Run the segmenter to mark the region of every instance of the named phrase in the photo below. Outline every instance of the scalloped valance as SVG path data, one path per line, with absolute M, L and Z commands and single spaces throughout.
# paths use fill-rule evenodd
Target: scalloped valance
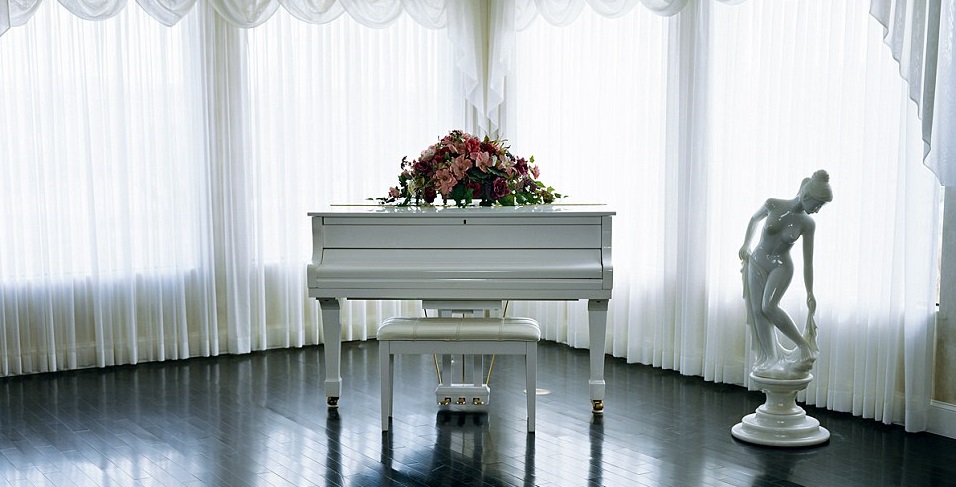
M 426 27 L 433 28 L 446 27 L 450 3 L 462 3 L 462 0 L 344 0 L 203 0 L 210 2 L 219 15 L 239 27 L 249 28 L 257 26 L 269 19 L 281 5 L 293 16 L 305 22 L 320 24 L 330 22 L 346 12 L 363 25 L 378 29 L 388 25 L 404 12 Z M 678 13 L 689 0 L 519 0 L 514 3 L 524 26 L 539 13 L 548 22 L 555 25 L 565 25 L 573 21 L 588 3 L 599 14 L 611 17 L 623 15 L 639 3 L 662 16 Z M 103 20 L 114 16 L 126 6 L 128 0 L 57 0 L 76 16 L 89 20 Z M 172 26 L 184 17 L 196 4 L 197 0 L 136 0 L 142 9 L 162 24 Z M 0 36 L 8 27 L 26 24 L 42 0 L 0 0 Z
M 234 25 L 246 28 L 258 26 L 269 19 L 281 5 L 292 15 L 305 22 L 320 24 L 330 22 L 346 12 L 357 21 L 371 28 L 384 28 L 405 12 L 423 26 L 436 29 L 450 27 L 449 37 L 463 56 L 458 66 L 467 79 L 468 98 L 483 117 L 492 116 L 502 100 L 505 75 L 509 70 L 515 32 L 529 25 L 537 16 L 554 25 L 567 25 L 575 19 L 587 4 L 600 15 L 611 17 L 623 15 L 639 4 L 658 14 L 667 16 L 679 13 L 690 0 L 490 0 L 483 6 L 484 0 L 202 0 L 210 2 L 219 15 Z M 908 83 L 911 97 L 918 106 L 924 144 L 924 162 L 945 186 L 956 186 L 956 139 L 947 135 L 956 132 L 956 65 L 953 60 L 956 49 L 956 0 L 871 0 L 870 14 L 885 27 L 886 42 L 899 62 L 901 75 Z M 192 10 L 198 0 L 136 0 L 142 9 L 165 26 L 174 25 Z M 127 0 L 57 0 L 69 11 L 84 19 L 101 20 L 114 16 L 126 6 Z M 11 27 L 26 24 L 42 0 L 0 0 L 0 36 Z M 482 26 L 474 24 L 485 7 L 491 14 L 484 46 L 465 46 L 485 36 Z M 488 57 L 488 72 L 484 75 L 480 60 Z M 736 3 L 744 0 L 717 0 L 726 3 Z

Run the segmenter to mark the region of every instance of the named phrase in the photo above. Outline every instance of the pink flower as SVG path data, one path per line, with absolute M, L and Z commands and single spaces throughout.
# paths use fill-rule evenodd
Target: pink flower
M 447 146 L 445 147 L 452 146 L 453 146 L 457 139 L 456 140 L 455 132 L 452 132 L 441 139 L 440 145 Z
M 532 173 L 535 179 L 539 178 L 540 174 L 540 171 L 538 167 L 536 166 L 535 166 L 531 168 Z
M 507 158 L 503 158 L 499 160 L 501 161 L 500 168 L 506 173 L 509 178 L 514 176 L 516 171 L 514 166 L 514 162 Z
M 396 198 L 400 197 L 401 193 L 399 189 L 396 187 L 390 187 L 389 190 L 389 194 L 392 198 Z
M 475 166 L 479 168 L 483 172 L 487 172 L 489 168 L 493 166 L 493 162 L 490 157 L 488 153 L 482 152 L 471 152 L 471 157 L 475 162 Z
M 450 169 L 441 169 L 435 172 L 436 183 L 438 187 L 438 192 L 446 196 L 451 193 L 452 190 L 458 181 Z
M 455 159 L 451 169 L 454 175 L 458 179 L 464 178 L 467 172 L 473 165 L 472 161 L 464 155 L 460 155 Z

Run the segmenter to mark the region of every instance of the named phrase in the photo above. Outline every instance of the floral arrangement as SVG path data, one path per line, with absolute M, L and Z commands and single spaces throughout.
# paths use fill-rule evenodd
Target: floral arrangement
M 440 196 L 444 205 L 451 199 L 460 207 L 470 205 L 475 200 L 480 200 L 482 206 L 500 205 L 507 206 L 538 204 L 548 204 L 563 196 L 538 180 L 540 172 L 533 159 L 516 158 L 502 141 L 486 137 L 482 140 L 458 129 L 441 138 L 439 142 L 425 149 L 419 158 L 409 161 L 406 156 L 402 160 L 398 186 L 389 188 L 389 196 L 377 199 L 382 203 L 395 203 L 401 206 L 413 204 L 433 204 Z

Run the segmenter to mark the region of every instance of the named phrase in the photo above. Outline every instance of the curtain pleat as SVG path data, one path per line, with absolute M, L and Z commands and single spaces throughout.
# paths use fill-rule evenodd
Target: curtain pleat
M 0 314 L 3 318 L 3 374 L 17 374 L 172 359 L 220 352 L 205 338 L 216 331 L 212 267 L 201 247 L 209 241 L 203 203 L 208 200 L 202 125 L 203 96 L 198 86 L 200 59 L 187 56 L 199 38 L 196 21 L 165 29 L 144 15 L 120 16 L 99 23 L 79 22 L 56 4 L 43 4 L 32 22 L 3 43 L 3 62 L 23 69 L 0 72 L 4 109 L 0 116 L 0 132 L 4 133 L 2 191 L 6 196 L 0 212 L 4 233 L 0 241 Z M 124 33 L 136 32 L 141 43 L 127 43 Z
M 24 25 L 34 13 L 40 5 L 40 0 L 4 0 L 0 2 L 0 26 L 4 25 L 3 23 L 4 15 L 7 15 L 8 23 L 6 23 L 6 27 Z M 0 28 L 0 35 L 4 30 Z
M 10 17 L 9 0 L 0 0 L 0 37 L 11 27 Z
M 397 18 L 403 11 L 402 0 L 381 0 L 373 2 L 368 2 L 360 0 L 339 0 L 345 10 L 349 12 L 355 19 L 369 27 L 375 28 L 387 25 Z
M 126 6 L 126 0 L 107 0 L 103 1 L 71 0 L 57 0 L 65 7 L 75 15 L 86 20 L 100 20 L 110 18 L 114 16 Z
M 312 23 L 321 24 L 333 21 L 346 11 L 341 3 L 334 0 L 280 0 L 282 6 L 293 16 L 303 21 Z
M 167 27 L 172 26 L 179 22 L 182 18 L 188 14 L 195 4 L 197 0 L 173 0 L 169 1 L 159 0 L 136 0 L 142 9 L 150 13 L 152 17 Z
M 227 21 L 233 26 L 245 28 L 257 27 L 267 20 L 278 10 L 280 3 L 275 0 L 209 0 L 209 2 L 219 15 Z
M 899 73 L 908 84 L 909 96 L 917 105 L 922 126 L 921 132 L 924 145 L 924 161 L 944 186 L 956 186 L 956 143 L 950 135 L 956 127 L 956 87 L 956 63 L 953 58 L 956 47 L 956 3 L 951 0 L 871 0 L 870 13 L 884 27 L 883 36 L 894 57 L 899 63 Z

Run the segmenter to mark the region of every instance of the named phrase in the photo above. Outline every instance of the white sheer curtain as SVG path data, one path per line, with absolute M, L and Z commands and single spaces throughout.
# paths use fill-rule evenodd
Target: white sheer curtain
M 305 265 L 311 257 L 311 233 L 306 213 L 330 204 L 371 203 L 368 198 L 385 196 L 388 188 L 397 184 L 402 156 L 417 157 L 424 148 L 436 142 L 439 136 L 459 126 L 462 101 L 454 87 L 454 73 L 446 68 L 454 63 L 454 51 L 444 30 L 428 30 L 405 15 L 388 28 L 371 30 L 346 16 L 323 26 L 305 24 L 280 11 L 269 23 L 248 32 L 252 155 L 249 161 L 252 181 L 248 186 L 249 226 L 254 232 L 247 242 L 264 281 L 263 304 L 271 308 L 267 319 L 275 333 L 291 333 L 296 336 L 268 340 L 271 346 L 319 342 L 315 300 L 306 300 Z M 350 302 L 344 311 L 344 339 L 366 339 L 384 317 L 421 313 L 412 302 Z M 304 331 L 299 328 L 302 322 L 310 323 Z
M 0 316 L 0 373 L 5 375 L 215 354 L 216 318 L 209 248 L 207 170 L 204 163 L 203 94 L 198 83 L 201 59 L 190 50 L 200 34 L 195 21 L 187 21 L 170 30 L 133 9 L 111 20 L 94 23 L 80 20 L 53 2 L 40 5 L 33 22 L 3 37 L 0 52 L 0 135 L 0 195 Z M 139 42 L 130 42 L 128 32 L 136 32 Z
M 748 367 L 738 251 L 749 218 L 766 197 L 792 197 L 803 179 L 820 167 L 830 171 L 836 199 L 819 214 L 815 263 L 821 355 L 806 402 L 888 422 L 904 422 L 910 430 L 924 430 L 930 390 L 938 228 L 938 182 L 921 164 L 920 124 L 890 52 L 882 43 L 882 30 L 861 2 L 808 1 L 781 3 L 748 2 L 731 6 L 706 1 L 666 20 L 638 7 L 619 19 L 606 19 L 587 9 L 567 27 L 556 28 L 538 20 L 518 34 L 515 70 L 514 133 L 517 151 L 533 153 L 546 171 L 543 179 L 582 201 L 606 201 L 615 207 L 615 286 L 607 348 L 630 361 L 660 366 L 722 382 L 744 383 Z M 519 309 L 548 323 L 567 315 L 570 329 L 548 328 L 549 338 L 586 346 L 586 317 L 578 305 L 538 304 Z M 798 322 L 805 319 L 805 294 L 800 276 L 796 276 L 784 304 Z
M 819 304 L 817 318 L 822 354 L 814 369 L 816 379 L 807 392 L 807 402 L 888 422 L 904 422 L 909 430 L 925 430 L 931 387 L 940 216 L 939 187 L 932 173 L 921 166 L 922 146 L 919 118 L 889 50 L 882 43 L 882 29 L 859 2 L 833 3 L 771 4 L 754 2 L 739 6 L 714 8 L 713 66 L 734 66 L 731 73 L 713 69 L 721 85 L 714 94 L 714 120 L 712 188 L 727 188 L 710 193 L 711 205 L 722 205 L 711 220 L 714 245 L 723 244 L 714 256 L 732 254 L 748 214 L 746 206 L 757 206 L 766 192 L 785 196 L 796 192 L 798 181 L 818 166 L 830 170 L 835 200 L 817 216 L 816 277 L 815 289 Z M 797 278 L 787 298 L 796 318 L 805 319 L 804 293 Z M 710 284 L 717 287 L 736 278 L 736 266 L 726 265 Z M 721 301 L 731 303 L 735 293 L 726 293 Z
M 586 8 L 577 20 L 565 27 L 555 27 L 539 19 L 517 35 L 514 96 L 508 100 L 514 113 L 513 148 L 519 155 L 533 155 L 542 169 L 541 180 L 567 194 L 572 202 L 607 203 L 618 212 L 614 224 L 615 297 L 610 312 L 607 350 L 618 356 L 626 355 L 631 327 L 626 322 L 645 327 L 666 317 L 662 310 L 649 303 L 663 303 L 664 284 L 668 282 L 661 262 L 665 259 L 663 187 L 666 183 L 664 161 L 667 132 L 667 19 L 638 7 L 622 18 L 607 19 Z M 543 309 L 533 310 L 534 305 L 515 303 L 515 313 L 530 313 L 540 317 L 545 338 L 565 342 L 578 347 L 588 346 L 585 303 L 542 304 Z M 631 309 L 620 307 L 618 296 L 631 296 L 648 301 Z M 657 358 L 647 362 L 673 368 L 673 354 L 664 359 L 658 349 Z M 574 317 L 567 328 L 567 313 Z
M 336 1 L 232 2 L 140 2 L 140 7 L 122 9 L 123 2 L 69 3 L 72 13 L 52 1 L 0 0 L 0 27 L 18 24 L 0 37 L 0 229 L 0 373 L 6 375 L 319 343 L 321 323 L 304 287 L 309 235 L 306 212 L 320 205 L 379 196 L 397 177 L 399 163 L 454 127 L 505 136 L 517 154 L 536 156 L 546 181 L 579 202 L 609 202 L 615 209 L 615 292 L 606 344 L 614 355 L 724 382 L 746 383 L 747 353 L 737 254 L 747 219 L 764 198 L 793 195 L 801 179 L 820 167 L 830 170 L 837 198 L 818 215 L 817 293 L 823 351 L 806 401 L 922 430 L 928 398 L 937 228 L 937 185 L 921 165 L 920 124 L 877 23 L 860 3 L 805 0 L 783 4 L 667 1 Z M 546 339 L 587 346 L 584 304 L 513 303 L 512 313 L 532 314 L 546 324 Z M 364 339 L 384 314 L 417 312 L 414 303 L 358 302 L 344 310 L 344 339 Z M 787 308 L 801 321 L 802 287 L 798 277 L 787 296 Z M 78 20 L 77 11 L 108 21 Z
M 255 31 L 245 31 L 220 18 L 208 4 L 169 29 L 150 19 L 139 9 L 125 9 L 107 21 L 89 22 L 76 17 L 54 2 L 41 3 L 31 22 L 5 35 L 0 43 L 0 193 L 0 331 L 0 374 L 8 375 L 316 344 L 321 336 L 315 302 L 306 298 L 305 265 L 310 256 L 308 211 L 329 203 L 349 203 L 384 194 L 397 176 L 402 155 L 413 155 L 451 129 L 465 102 L 453 100 L 454 74 L 443 68 L 452 57 L 446 30 L 429 29 L 403 15 L 380 30 L 370 30 L 348 15 L 322 25 L 307 24 L 281 13 Z M 364 339 L 383 314 L 409 313 L 412 303 L 354 303 L 346 309 L 344 339 Z
M 951 135 L 956 129 L 956 31 L 956 0 L 871 0 L 870 12 L 884 27 L 884 39 L 899 64 L 899 74 L 907 81 L 909 97 L 916 102 L 921 125 L 925 162 L 944 186 L 956 186 L 956 141 Z

